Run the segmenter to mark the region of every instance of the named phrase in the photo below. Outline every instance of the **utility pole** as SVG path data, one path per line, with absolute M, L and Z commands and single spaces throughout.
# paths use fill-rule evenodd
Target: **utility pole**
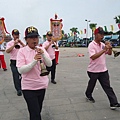
M 86 34 L 86 46 L 87 48 L 87 44 L 88 40 L 87 42 L 88 32 L 88 23 L 91 21 L 86 19 L 85 21 L 87 22 Z

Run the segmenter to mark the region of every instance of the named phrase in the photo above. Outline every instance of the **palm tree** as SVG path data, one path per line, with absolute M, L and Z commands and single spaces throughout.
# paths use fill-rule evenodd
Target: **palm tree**
M 79 31 L 76 29 L 79 29 L 74 27 L 69 30 L 72 32 L 75 36 L 77 32 L 79 35 Z
M 43 35 L 43 40 L 46 41 L 46 35 Z
M 119 33 L 120 29 L 120 15 L 119 15 L 114 18 L 116 23 L 117 25 L 118 23 L 119 32 L 118 30 L 119 38 L 119 45 L 120 43 L 120 31 Z
M 116 23 L 116 25 L 117 23 L 120 30 L 120 15 L 119 15 L 114 18 Z
M 75 39 L 77 36 L 77 32 L 79 35 L 79 31 L 76 29 L 79 29 L 74 27 L 70 29 L 70 30 L 74 36 L 74 41 L 75 43 Z
M 93 39 L 93 33 L 95 29 L 97 24 L 95 23 L 90 23 L 89 26 L 92 31 L 92 41 Z

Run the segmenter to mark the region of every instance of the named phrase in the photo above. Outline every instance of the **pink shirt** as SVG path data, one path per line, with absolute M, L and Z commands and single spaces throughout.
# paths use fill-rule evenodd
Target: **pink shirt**
M 47 88 L 48 84 L 48 76 L 40 76 L 41 72 L 40 62 L 38 61 L 37 63 L 29 72 L 22 74 L 22 78 L 21 82 L 22 90 L 36 90 L 40 89 Z M 21 66 L 26 65 L 32 62 L 36 54 L 35 50 L 32 49 L 27 46 L 24 46 L 26 47 L 21 48 L 18 53 L 17 58 L 17 65 L 15 66 L 19 67 L 23 67 Z M 48 53 L 45 50 L 45 49 L 41 47 L 44 51 L 44 55 L 45 54 L 49 57 Z
M 52 60 L 55 59 L 55 48 L 52 48 L 52 43 L 47 50 L 45 51 L 47 51 L 49 55 Z M 45 48 L 45 47 L 49 45 L 49 41 L 47 39 L 43 44 L 42 46 Z
M 12 60 L 16 60 L 18 51 L 19 51 L 19 49 L 13 48 L 13 49 L 10 53 L 10 59 Z M 10 48 L 10 47 L 14 45 L 14 40 L 11 40 L 11 41 L 7 43 L 6 48 L 6 50 Z M 22 47 L 20 43 L 17 44 L 21 46 L 19 47 Z
M 106 59 L 105 55 L 107 54 L 103 53 L 100 57 L 94 60 L 93 60 L 90 58 L 90 63 L 89 63 L 87 71 L 96 73 L 101 72 L 105 72 L 107 70 L 106 63 Z M 103 51 L 103 49 L 105 45 L 105 44 L 101 42 L 100 46 L 99 44 L 98 44 L 94 41 L 93 41 L 89 44 L 88 48 L 89 56 L 90 57 L 97 53 L 101 51 L 102 49 Z

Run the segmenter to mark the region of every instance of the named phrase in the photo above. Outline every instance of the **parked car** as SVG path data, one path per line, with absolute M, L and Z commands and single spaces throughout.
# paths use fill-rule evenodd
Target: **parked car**
M 108 36 L 104 36 L 103 40 L 105 41 L 109 41 L 112 37 L 111 35 L 106 35 Z
M 63 46 L 64 47 L 67 42 L 67 40 L 60 40 L 58 41 L 58 45 L 59 47 Z
M 113 35 L 112 34 L 111 39 L 107 40 L 110 41 L 112 46 L 115 47 L 119 45 L 119 37 L 118 39 L 119 35 Z

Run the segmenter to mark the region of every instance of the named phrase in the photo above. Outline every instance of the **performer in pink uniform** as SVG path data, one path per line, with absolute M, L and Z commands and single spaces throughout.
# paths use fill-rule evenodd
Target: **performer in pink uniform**
M 48 86 L 48 84 L 49 80 L 47 75 L 45 76 L 40 76 L 41 72 L 40 60 L 42 60 L 46 66 L 50 67 L 52 64 L 52 62 L 48 54 L 45 49 L 41 47 L 37 47 L 39 40 L 39 35 L 38 30 L 34 27 L 31 26 L 31 27 L 26 28 L 25 33 L 25 37 L 26 43 L 27 45 L 19 50 L 17 57 L 17 67 L 19 72 L 22 76 L 21 85 L 24 98 L 27 104 L 30 117 L 30 120 L 41 120 L 41 114 L 42 106 L 45 94 L 46 89 Z

